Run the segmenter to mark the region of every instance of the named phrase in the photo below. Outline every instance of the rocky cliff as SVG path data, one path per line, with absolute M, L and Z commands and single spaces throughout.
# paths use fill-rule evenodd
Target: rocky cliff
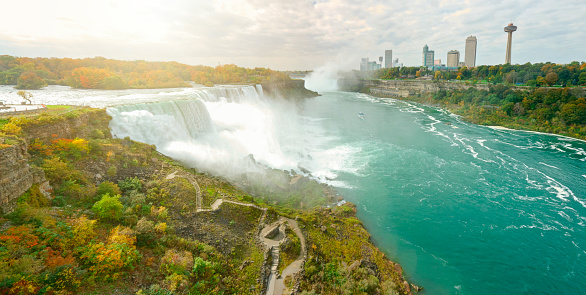
M 41 192 L 46 195 L 49 195 L 48 191 L 51 189 L 45 178 L 44 172 L 39 168 L 30 166 L 28 163 L 27 143 L 21 141 L 10 146 L 0 149 L 0 213 L 5 214 L 11 212 L 15 208 L 17 199 L 35 184 L 39 184 Z
M 261 84 L 263 89 L 264 93 L 270 96 L 281 97 L 292 100 L 298 100 L 306 98 L 315 97 L 319 95 L 317 92 L 312 91 L 305 88 L 305 80 L 298 80 L 294 79 L 294 80 L 274 82 L 265 82 Z
M 58 120 L 53 120 L 45 122 L 39 120 L 40 122 L 29 124 L 25 127 L 25 138 L 29 144 L 32 140 L 37 139 L 44 141 L 50 141 L 56 138 L 63 138 L 88 137 L 94 130 L 98 129 L 107 131 L 109 122 L 111 117 L 106 114 L 104 109 L 88 109 L 88 111 L 78 114 L 73 112 L 62 115 Z M 108 133 L 103 135 L 107 137 L 111 137 Z
M 51 189 L 42 169 L 29 165 L 28 160 L 28 146 L 33 140 L 38 139 L 48 143 L 57 138 L 67 138 L 84 137 L 98 129 L 107 131 L 110 118 L 103 109 L 82 109 L 82 112 L 72 112 L 52 117 L 40 116 L 23 124 L 23 133 L 20 139 L 14 138 L 0 138 L 0 161 L 0 213 L 4 214 L 14 211 L 17 199 L 30 189 L 32 185 L 38 184 L 42 194 L 49 198 Z M 101 136 L 109 136 L 109 134 L 101 134 Z

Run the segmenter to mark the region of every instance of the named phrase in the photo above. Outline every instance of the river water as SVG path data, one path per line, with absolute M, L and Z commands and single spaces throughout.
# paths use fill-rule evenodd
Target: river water
M 393 260 L 402 265 L 409 280 L 424 287 L 427 294 L 578 294 L 586 290 L 586 142 L 557 136 L 499 129 L 468 124 L 446 111 L 392 99 L 381 99 L 358 93 L 327 92 L 298 106 L 286 101 L 265 98 L 259 86 L 108 91 L 76 90 L 67 87 L 51 86 L 33 93 L 38 103 L 51 104 L 62 103 L 106 107 L 113 118 L 110 125 L 113 134 L 156 145 L 158 150 L 189 165 L 227 176 L 258 169 L 247 160 L 251 154 L 257 162 L 275 168 L 300 171 L 300 166 L 311 171 L 311 176 L 336 187 L 345 198 L 358 205 L 358 214 L 379 247 Z M 14 100 L 14 89 L 1 86 L 0 100 Z

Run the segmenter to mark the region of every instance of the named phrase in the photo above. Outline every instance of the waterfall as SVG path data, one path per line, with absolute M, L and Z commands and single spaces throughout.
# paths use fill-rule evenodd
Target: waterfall
M 303 149 L 296 138 L 302 137 L 295 106 L 284 100 L 276 100 L 264 97 L 261 85 L 256 86 L 219 86 L 211 88 L 202 88 L 180 96 L 173 100 L 110 107 L 106 110 L 111 117 L 110 127 L 113 135 L 119 138 L 129 137 L 134 140 L 155 145 L 158 151 L 180 161 L 189 166 L 219 174 L 228 177 L 248 172 L 258 172 L 262 170 L 256 163 L 279 169 L 297 169 Z

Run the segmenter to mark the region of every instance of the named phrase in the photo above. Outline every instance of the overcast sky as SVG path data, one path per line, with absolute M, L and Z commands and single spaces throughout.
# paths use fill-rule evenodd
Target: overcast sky
M 279 70 L 299 70 L 312 69 L 328 63 L 335 63 L 346 69 L 358 68 L 361 56 L 376 60 L 388 49 L 393 49 L 393 56 L 408 66 L 420 66 L 422 47 L 427 44 L 431 50 L 435 50 L 435 58 L 446 62 L 447 51 L 454 49 L 459 50 L 463 59 L 466 36 L 474 35 L 478 38 L 477 64 L 500 64 L 504 62 L 507 36 L 503 29 L 511 20 L 519 28 L 513 35 L 512 63 L 518 63 L 551 61 L 557 63 L 586 60 L 586 0 L 530 0 L 512 1 L 460 0 L 331 0 L 143 0 L 137 1 L 119 0 L 113 1 L 59 0 L 3 0 L 0 22 L 0 54 L 33 57 L 69 57 L 78 58 L 99 56 L 125 60 L 175 61 L 195 65 L 200 64 L 212 66 L 231 63 L 247 67 L 268 67 Z

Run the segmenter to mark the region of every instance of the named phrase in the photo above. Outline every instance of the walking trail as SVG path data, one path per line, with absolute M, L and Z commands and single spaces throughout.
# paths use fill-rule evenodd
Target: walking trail
M 273 259 L 270 268 L 270 273 L 267 285 L 266 295 L 282 295 L 286 288 L 283 280 L 289 276 L 293 277 L 302 269 L 306 259 L 306 246 L 304 237 L 296 221 L 292 219 L 281 217 L 278 221 L 270 225 L 266 225 L 260 232 L 258 237 L 270 252 L 269 256 Z M 166 177 L 167 181 L 176 177 L 183 177 L 191 183 L 196 191 L 196 212 L 213 211 L 218 210 L 223 203 L 230 203 L 242 206 L 253 207 L 263 211 L 259 224 L 263 225 L 266 214 L 267 208 L 263 208 L 253 204 L 234 201 L 221 199 L 216 199 L 210 208 L 202 208 L 202 201 L 201 190 L 195 178 L 190 174 L 177 174 L 180 172 L 176 171 Z M 280 259 L 280 244 L 285 241 L 286 233 L 285 235 L 286 223 L 293 230 L 300 240 L 301 248 L 298 258 L 286 267 L 280 275 L 278 272 L 278 267 Z

